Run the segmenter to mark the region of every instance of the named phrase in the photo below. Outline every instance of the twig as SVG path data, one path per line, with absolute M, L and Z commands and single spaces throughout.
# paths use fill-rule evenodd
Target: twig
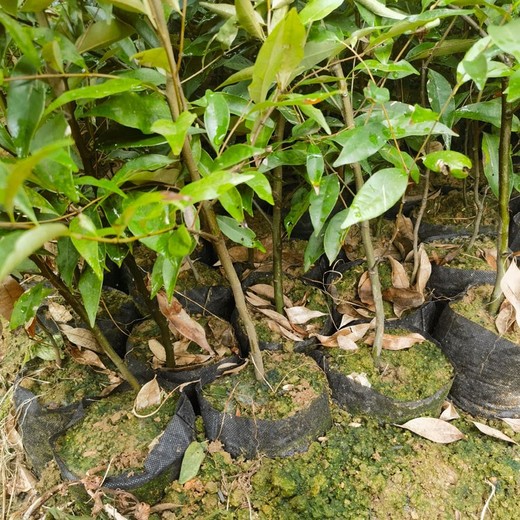
M 487 511 L 488 511 L 490 503 L 496 491 L 496 487 L 494 483 L 489 480 L 485 480 L 486 483 L 490 485 L 491 489 L 491 493 L 487 499 L 480 516 L 480 520 L 484 520 Z
M 36 500 L 32 503 L 30 507 L 26 510 L 22 517 L 22 520 L 30 520 L 31 516 L 35 514 L 45 503 L 56 494 L 60 492 L 69 487 L 80 484 L 79 480 L 72 482 L 65 482 L 58 484 L 54 486 L 43 494 Z

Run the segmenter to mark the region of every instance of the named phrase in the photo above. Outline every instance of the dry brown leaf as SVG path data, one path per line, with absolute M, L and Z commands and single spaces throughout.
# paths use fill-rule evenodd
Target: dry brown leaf
M 424 303 L 424 296 L 419 292 L 413 289 L 408 289 L 391 287 L 383 291 L 383 297 L 384 299 L 393 303 L 395 312 L 398 317 L 406 310 L 407 310 L 419 307 Z
M 357 348 L 359 348 L 357 344 L 351 337 L 347 336 L 338 336 L 336 339 L 337 345 L 341 350 L 348 351 L 354 351 L 359 349 Z
M 362 386 L 369 388 L 372 386 L 366 374 L 364 373 L 359 373 L 353 372 L 346 377 L 361 385 Z
M 431 275 L 432 268 L 431 263 L 426 252 L 423 244 L 420 244 L 419 249 L 419 260 L 418 269 L 416 277 L 415 289 L 424 297 L 427 283 Z
M 207 341 L 205 330 L 200 324 L 190 317 L 176 298 L 172 298 L 171 303 L 168 303 L 166 295 L 162 290 L 157 295 L 157 299 L 161 312 L 168 320 L 170 329 L 175 332 L 178 332 L 198 345 L 212 355 L 214 355 L 214 351 Z
M 406 335 L 400 335 L 398 336 L 386 333 L 383 334 L 382 347 L 383 349 L 396 351 L 410 348 L 416 344 L 424 342 L 425 338 L 421 335 L 417 333 L 410 333 Z M 370 334 L 365 340 L 365 344 L 372 345 L 374 341 L 374 334 Z
M 90 366 L 97 367 L 102 369 L 106 369 L 106 367 L 103 363 L 99 357 L 94 351 L 90 350 L 82 350 L 78 348 L 72 347 L 68 350 L 71 356 L 77 363 Z
M 162 391 L 158 383 L 156 378 L 155 378 L 142 386 L 135 399 L 134 404 L 134 410 L 139 411 L 151 407 L 160 405 L 162 400 Z
M 149 340 L 148 341 L 148 346 L 151 351 L 156 359 L 163 364 L 166 360 L 166 352 L 164 347 L 157 339 L 153 338 Z
M 313 319 L 321 317 L 328 315 L 323 312 L 309 309 L 304 306 L 296 306 L 294 307 L 286 307 L 285 310 L 287 316 L 290 322 L 294 324 L 304 324 Z
M 291 324 L 287 318 L 281 314 L 272 309 L 257 308 L 256 310 L 274 321 L 280 325 L 288 330 L 292 330 Z
M 361 276 L 358 285 L 358 294 L 360 301 L 367 305 L 373 305 L 374 303 L 372 291 L 371 283 L 368 272 L 369 271 L 365 271 Z
M 340 346 L 340 338 L 342 338 L 341 342 L 344 346 L 351 345 L 350 340 L 354 343 L 363 338 L 369 329 L 372 328 L 372 323 L 363 323 L 354 325 L 340 329 L 331 336 L 316 335 L 317 338 L 324 347 L 333 347 Z M 350 341 L 346 341 L 347 338 Z
M 520 270 L 517 266 L 515 261 L 513 260 L 503 277 L 500 283 L 500 286 L 506 299 L 511 303 L 515 310 L 516 320 L 517 324 L 520 325 Z
M 102 351 L 93 334 L 89 330 L 82 328 L 78 328 L 72 327 L 66 324 L 60 324 L 59 326 L 61 330 L 65 335 L 70 342 L 78 347 L 85 348 L 94 352 L 101 353 Z
M 338 303 L 337 308 L 336 308 L 339 313 L 346 317 L 353 319 L 359 319 L 360 315 L 359 314 L 352 304 L 351 304 L 347 302 L 340 302 L 342 303 Z
M 274 295 L 274 289 L 272 285 L 266 284 L 256 284 L 249 287 L 248 290 L 253 292 L 259 296 L 262 296 L 271 300 L 274 301 L 275 296 Z M 288 297 L 284 295 L 283 298 L 284 302 L 284 306 L 288 307 L 292 307 L 293 305 L 292 301 Z
M 495 438 L 518 445 L 518 443 L 514 440 L 499 430 L 488 426 L 479 422 L 473 421 L 473 423 L 477 428 L 480 431 L 486 435 Z
M 246 298 L 247 302 L 255 307 L 267 307 L 272 305 L 271 301 L 268 300 L 263 298 L 252 292 L 248 291 L 246 294 Z
M 443 404 L 442 408 L 443 410 L 439 418 L 445 421 L 449 421 L 460 418 L 459 414 L 452 403 L 447 401 Z
M 512 428 L 514 432 L 520 432 L 520 419 L 504 418 L 502 418 L 502 421 Z
M 36 491 L 36 485 L 38 484 L 38 480 L 31 471 L 27 469 L 24 465 L 19 465 L 17 469 L 16 476 L 16 480 L 12 483 L 14 488 L 10 490 L 10 494 L 14 494 L 17 495 L 21 493 L 28 493 L 32 491 Z
M 18 298 L 25 292 L 16 279 L 11 276 L 8 276 L 0 282 L 0 313 L 6 320 L 10 320 L 14 305 Z
M 486 262 L 491 268 L 492 270 L 496 271 L 497 269 L 497 254 L 496 249 L 483 249 L 483 257 Z
M 508 300 L 504 300 L 501 305 L 499 312 L 495 320 L 495 325 L 498 332 L 502 335 L 506 333 L 513 325 L 515 322 L 515 310 L 511 304 Z
M 392 279 L 392 286 L 395 288 L 406 289 L 410 287 L 410 284 L 408 276 L 404 267 L 400 262 L 388 255 L 387 259 L 391 265 L 392 273 L 391 277 Z
M 414 238 L 413 233 L 413 224 L 410 218 L 406 217 L 401 213 L 397 214 L 396 223 L 397 233 L 394 240 L 394 244 L 399 251 L 402 257 L 405 258 L 410 251 L 412 251 Z
M 421 417 L 409 421 L 402 425 L 395 424 L 395 426 L 406 429 L 414 433 L 435 443 L 446 444 L 454 442 L 463 439 L 464 435 L 461 431 L 451 424 L 443 420 L 429 417 Z
M 53 320 L 58 323 L 67 323 L 73 319 L 71 312 L 65 306 L 55 302 L 50 302 L 48 306 L 49 313 Z

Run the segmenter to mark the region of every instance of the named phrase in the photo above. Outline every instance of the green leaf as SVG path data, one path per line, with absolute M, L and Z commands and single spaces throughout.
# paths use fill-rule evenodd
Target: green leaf
M 120 79 L 110 79 L 98 84 L 69 90 L 65 92 L 50 104 L 45 111 L 46 116 L 56 109 L 72 101 L 99 99 L 118 94 L 130 91 L 142 89 L 142 82 L 131 78 L 122 78 Z
M 261 243 L 256 238 L 256 234 L 245 224 L 241 224 L 234 219 L 228 216 L 218 215 L 217 219 L 220 229 L 225 236 L 237 243 L 249 248 L 256 248 L 265 253 L 265 249 Z
M 505 52 L 512 55 L 520 62 L 520 42 L 519 38 L 520 30 L 520 19 L 517 18 L 504 25 L 499 26 L 489 25 L 487 28 L 488 33 L 496 45 Z
M 384 159 L 398 168 L 405 168 L 412 179 L 418 184 L 420 180 L 420 171 L 413 157 L 411 157 L 408 153 L 398 149 L 390 145 L 385 145 L 379 152 Z
M 185 111 L 179 115 L 178 119 L 174 122 L 170 119 L 161 119 L 154 122 L 151 127 L 151 131 L 163 135 L 167 140 L 174 155 L 180 155 L 183 146 L 190 127 L 196 118 L 195 114 Z
M 250 0 L 235 0 L 236 16 L 241 27 L 253 36 L 262 41 L 266 39 L 260 23 L 261 17 L 255 10 Z
M 10 320 L 10 326 L 11 330 L 15 329 L 19 326 L 23 325 L 34 317 L 41 303 L 45 297 L 52 293 L 52 290 L 44 287 L 43 282 L 40 282 L 22 294 L 15 303 Z
M 314 121 L 329 135 L 331 134 L 331 130 L 321 110 L 316 107 L 309 104 L 300 104 L 299 107 L 301 111 L 310 119 Z
M 325 230 L 323 242 L 324 251 L 328 259 L 331 264 L 335 261 L 343 245 L 349 229 L 343 229 L 342 224 L 348 216 L 348 208 L 339 212 L 331 218 Z
M 214 170 L 220 169 L 221 170 L 229 168 L 247 160 L 251 159 L 256 155 L 262 153 L 264 149 L 244 144 L 236 144 L 229 147 L 226 147 L 222 154 L 214 160 Z
M 168 251 L 171 256 L 169 257 L 180 257 L 181 259 L 185 256 L 191 254 L 195 246 L 195 241 L 184 224 L 181 224 L 174 230 L 170 234 L 168 241 Z
M 482 91 L 484 88 L 488 75 L 488 58 L 486 54 L 491 45 L 491 38 L 488 36 L 476 41 L 467 52 L 457 68 L 457 81 L 462 83 L 470 79 L 474 81 L 478 89 Z
M 224 82 L 219 85 L 219 88 L 244 81 L 252 80 L 254 71 L 254 66 L 249 66 L 229 76 Z
M 221 93 L 215 93 L 207 91 L 206 95 L 207 101 L 207 106 L 204 115 L 205 128 L 209 139 L 215 150 L 218 151 L 226 136 L 230 121 L 230 111 L 225 96 Z
M 331 174 L 322 178 L 319 187 L 319 192 L 317 193 L 313 190 L 310 195 L 310 206 L 309 213 L 314 229 L 314 234 L 318 235 L 337 202 L 340 192 L 340 184 L 337 175 Z
M 448 125 L 450 125 L 452 121 L 452 114 L 455 109 L 455 102 L 453 98 L 453 91 L 451 85 L 444 77 L 444 76 L 430 68 L 428 72 L 427 89 L 429 101 L 432 109 L 440 115 L 440 121 Z
M 57 266 L 62 280 L 64 281 L 69 288 L 72 288 L 74 279 L 74 274 L 79 263 L 81 257 L 69 237 L 62 237 L 57 240 L 58 253 L 56 259 Z
M 507 102 L 512 103 L 520 99 L 520 69 L 516 69 L 510 77 L 509 81 L 509 85 L 506 92 L 507 94 Z
M 64 62 L 62 54 L 61 49 L 57 41 L 53 40 L 53 41 L 48 42 L 42 46 L 42 56 L 45 60 L 54 70 L 64 73 L 64 67 L 63 62 Z
M 98 276 L 88 265 L 79 279 L 78 288 L 82 298 L 83 304 L 88 316 L 90 326 L 94 326 L 100 302 L 103 278 Z
M 396 62 L 382 63 L 376 60 L 370 59 L 364 61 L 356 66 L 354 70 L 360 70 L 371 74 L 372 75 L 382 77 L 388 77 L 394 80 L 401 79 L 413 74 L 418 75 L 420 74 L 418 70 L 405 60 L 401 60 Z
M 327 16 L 340 6 L 343 2 L 343 0 L 309 0 L 299 14 L 301 20 L 304 25 L 310 24 L 310 23 L 321 20 Z
M 144 14 L 150 17 L 150 12 L 148 7 L 148 3 L 141 0 L 105 0 L 109 3 L 114 5 L 114 6 L 126 11 L 131 12 Z
M 341 227 L 345 229 L 355 224 L 372 219 L 381 215 L 395 204 L 401 198 L 405 191 L 408 183 L 408 174 L 401 168 L 388 168 L 380 170 L 373 174 L 361 188 L 355 196 Z
M 450 173 L 453 177 L 461 179 L 466 178 L 472 166 L 471 160 L 463 154 L 458 152 L 448 150 L 446 151 L 438 151 L 427 154 L 423 159 L 423 164 L 432 171 L 440 173 Z
M 132 59 L 135 59 L 141 66 L 146 67 L 161 68 L 168 72 L 170 71 L 170 67 L 165 49 L 162 47 L 145 50 L 141 52 L 137 53 L 132 56 Z
M 308 149 L 308 152 L 306 164 L 306 169 L 307 177 L 309 182 L 316 190 L 320 185 L 321 179 L 324 172 L 324 161 L 323 156 L 319 147 L 315 145 L 311 144 Z
M 24 260 L 36 251 L 44 244 L 49 241 L 64 235 L 68 232 L 67 227 L 62 224 L 56 223 L 50 223 L 37 226 L 27 231 L 10 233 L 0 238 L 0 258 L 2 258 L 0 265 L 0 282 L 8 275 Z
M 180 195 L 190 198 L 190 203 L 193 204 L 205 200 L 217 199 L 221 194 L 226 192 L 234 186 L 253 180 L 255 176 L 251 174 L 242 174 L 225 171 L 216 171 L 201 179 L 187 185 L 180 190 Z
M 28 154 L 32 139 L 41 120 L 44 109 L 45 99 L 45 83 L 35 80 L 19 80 L 10 82 L 7 92 L 7 126 L 10 132 L 16 152 L 19 157 L 24 157 Z M 13 71 L 13 77 L 24 75 L 32 75 L 36 73 L 36 69 L 23 56 L 16 65 Z
M 53 0 L 26 0 L 23 4 L 22 8 L 20 10 L 23 12 L 40 12 L 46 9 L 51 4 Z
M 219 201 L 223 208 L 236 220 L 240 222 L 244 221 L 244 215 L 242 198 L 240 193 L 236 187 L 232 187 L 227 191 L 219 196 Z
M 363 89 L 364 96 L 371 102 L 376 104 L 383 103 L 387 103 L 390 99 L 390 91 L 386 88 L 382 87 L 378 87 L 376 83 L 372 81 L 370 81 L 367 87 Z
M 32 66 L 36 68 L 40 68 L 40 59 L 39 54 L 33 43 L 32 33 L 29 27 L 22 25 L 6 14 L 0 11 L 0 22 L 4 27 L 6 32 L 13 39 L 23 55 L 25 60 L 29 61 Z
M 71 234 L 71 239 L 74 246 L 85 260 L 92 268 L 97 277 L 103 279 L 103 270 L 99 256 L 99 243 L 95 240 L 97 237 L 97 229 L 91 218 L 84 213 L 81 213 L 71 221 L 69 227 Z M 91 237 L 94 239 L 83 238 L 81 237 Z
M 501 99 L 499 98 L 487 101 L 466 105 L 455 111 L 455 115 L 459 118 L 463 118 L 481 121 L 489 123 L 498 128 L 501 128 Z M 513 115 L 512 130 L 516 132 L 520 131 L 520 121 L 517 116 Z
M 83 176 L 76 179 L 75 181 L 77 185 L 86 185 L 95 186 L 100 188 L 111 193 L 115 193 L 119 195 L 125 199 L 127 195 L 111 180 L 107 179 L 97 179 L 91 176 Z
M 190 480 L 196 477 L 199 471 L 201 465 L 205 457 L 206 445 L 197 441 L 192 441 L 184 454 L 179 477 L 179 484 L 183 485 Z
M 292 74 L 297 68 L 303 57 L 303 50 L 305 43 L 305 29 L 295 9 L 291 9 L 286 17 L 279 22 L 267 38 L 260 49 L 253 70 L 253 76 L 249 91 L 252 100 L 256 103 L 265 102 L 269 90 L 275 80 L 279 90 L 283 92 L 288 85 Z
M 484 173 L 491 189 L 497 200 L 499 196 L 499 149 L 500 137 L 497 135 L 486 133 L 484 131 L 482 141 L 482 158 Z
M 105 117 L 113 120 L 124 126 L 138 129 L 147 134 L 153 133 L 152 126 L 158 120 L 171 118 L 171 114 L 166 101 L 162 95 L 154 92 L 140 95 L 134 92 L 126 92 L 112 97 L 108 100 L 82 114 L 84 116 L 96 116 Z
M 324 229 L 322 229 L 319 234 L 312 234 L 309 239 L 304 253 L 304 270 L 305 272 L 309 270 L 312 264 L 313 264 L 321 257 L 324 252 Z
M 80 36 L 76 42 L 76 49 L 81 53 L 109 46 L 135 33 L 135 29 L 131 26 L 117 19 L 114 18 L 108 21 L 103 20 L 96 22 L 89 26 L 85 32 Z
M 162 280 L 168 299 L 171 299 L 175 289 L 180 268 L 182 264 L 183 257 L 172 257 L 168 258 L 164 258 L 161 270 Z
M 172 164 L 175 161 L 173 159 L 164 155 L 154 154 L 147 155 L 141 156 L 126 162 L 123 167 L 120 168 L 113 177 L 112 182 L 118 186 L 120 186 L 129 181 L 143 172 L 155 171 L 168 166 Z
M 303 187 L 299 187 L 292 197 L 289 211 L 284 219 L 284 225 L 289 237 L 291 234 L 293 229 L 301 218 L 308 210 L 310 203 L 310 191 Z
M 257 171 L 253 170 L 247 170 L 245 173 L 254 177 L 250 180 L 245 183 L 250 187 L 251 187 L 258 197 L 272 205 L 274 205 L 274 202 L 271 187 L 268 180 L 265 175 Z
M 333 164 L 334 167 L 361 161 L 371 156 L 383 147 L 390 135 L 388 130 L 382 123 L 374 122 L 366 125 L 343 131 L 338 134 L 333 140 L 343 147 L 339 156 Z

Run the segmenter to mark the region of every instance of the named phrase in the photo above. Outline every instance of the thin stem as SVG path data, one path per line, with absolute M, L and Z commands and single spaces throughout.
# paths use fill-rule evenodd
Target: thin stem
M 282 248 L 282 209 L 283 187 L 283 166 L 279 165 L 274 169 L 273 184 L 273 197 L 274 201 L 273 212 L 273 225 L 272 229 L 273 245 L 273 278 L 275 302 L 276 311 L 282 315 L 284 311 L 283 290 Z M 281 113 L 278 113 L 278 119 L 276 131 L 276 142 L 280 143 L 284 140 L 285 119 Z
M 240 281 L 235 270 L 224 239 L 221 232 L 212 206 L 206 202 L 202 202 L 201 206 L 205 224 L 214 238 L 213 244 L 233 293 L 237 310 L 246 330 L 249 339 L 251 360 L 254 365 L 256 380 L 265 380 L 265 374 L 264 367 L 255 326 L 248 311 L 244 294 Z M 167 77 L 166 90 L 166 98 L 174 121 L 178 118 L 181 112 L 187 109 L 187 104 L 183 94 L 182 87 L 165 20 L 161 0 L 150 0 L 150 7 L 156 24 L 159 37 L 165 50 L 170 68 L 170 73 Z M 182 154 L 183 159 L 192 181 L 198 181 L 201 177 L 191 147 L 189 137 L 187 137 L 183 145 Z
M 509 82 L 508 78 L 502 78 L 502 107 L 499 150 L 499 227 L 497 241 L 497 276 L 495 286 L 491 298 L 489 311 L 493 316 L 497 312 L 501 302 L 502 296 L 502 291 L 500 285 L 506 269 L 508 249 L 509 231 L 509 206 L 510 184 L 510 153 L 512 126 L 512 120 L 513 112 L 511 103 L 507 102 L 505 91 L 507 89 Z
M 430 170 L 426 169 L 423 177 L 424 183 L 420 206 L 416 218 L 413 231 L 413 251 L 414 263 L 411 278 L 411 284 L 415 283 L 415 278 L 416 278 L 419 266 L 419 229 L 427 206 L 430 181 Z
M 375 307 L 376 324 L 374 341 L 372 349 L 372 353 L 375 363 L 378 364 L 381 355 L 384 329 L 384 310 L 381 286 L 376 258 L 373 247 L 369 222 L 364 220 L 360 225 L 363 244 L 365 249 L 369 275 Z M 347 84 L 345 80 L 341 64 L 338 62 L 332 65 L 332 71 L 337 78 L 340 89 L 343 108 L 343 114 L 347 128 L 354 128 L 355 126 L 353 109 Z M 364 183 L 361 167 L 359 163 L 353 163 L 352 166 L 354 173 L 356 189 L 359 192 Z
M 37 266 L 44 277 L 52 284 L 67 303 L 77 314 L 90 330 L 105 353 L 114 364 L 124 379 L 131 385 L 134 390 L 139 391 L 140 385 L 136 378 L 130 371 L 121 358 L 110 344 L 104 334 L 96 324 L 91 326 L 88 315 L 84 307 L 80 301 L 68 288 L 40 256 L 34 254 L 29 257 Z

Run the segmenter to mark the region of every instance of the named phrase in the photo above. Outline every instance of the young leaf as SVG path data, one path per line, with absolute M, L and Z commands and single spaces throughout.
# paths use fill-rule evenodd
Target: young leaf
M 38 52 L 35 47 L 33 41 L 33 37 L 29 27 L 25 25 L 21 25 L 15 20 L 0 10 L 0 22 L 4 27 L 6 32 L 16 43 L 26 60 L 30 62 L 33 67 L 38 68 L 40 67 L 40 58 Z
M 204 113 L 204 119 L 206 131 L 211 142 L 215 150 L 218 151 L 226 136 L 230 121 L 230 111 L 225 96 L 221 93 L 209 92 L 205 94 L 208 101 L 206 109 Z
M 518 62 L 520 59 L 520 43 L 517 35 L 520 33 L 520 19 L 516 18 L 504 25 L 497 26 L 489 25 L 487 29 L 488 33 L 495 44 L 505 52 L 514 56 Z
M 227 191 L 219 196 L 219 201 L 222 206 L 236 221 L 240 222 L 244 221 L 244 206 L 241 195 L 236 187 L 232 187 Z
M 235 0 L 236 16 L 241 27 L 253 36 L 262 41 L 266 39 L 260 23 L 261 19 L 260 15 L 255 10 L 250 0 Z
M 382 214 L 393 206 L 401 197 L 405 192 L 408 182 L 408 176 L 404 170 L 399 168 L 388 168 L 379 171 L 372 175 L 359 191 L 356 195 L 341 226 L 341 229 L 346 229 L 354 224 L 374 218 Z
M 331 13 L 343 3 L 343 0 L 309 0 L 299 14 L 301 20 L 304 25 L 310 24 L 310 23 L 321 20 Z
M 244 172 L 254 177 L 250 180 L 245 183 L 255 192 L 258 197 L 272 205 L 274 204 L 271 187 L 268 180 L 265 175 L 257 171 L 253 170 L 249 170 Z
M 10 328 L 13 329 L 28 322 L 34 317 L 41 303 L 45 297 L 52 293 L 51 289 L 44 287 L 43 283 L 41 282 L 32 287 L 19 297 L 15 304 L 10 321 Z
M 79 279 L 78 288 L 82 297 L 83 303 L 88 316 L 90 325 L 94 326 L 101 296 L 102 285 L 103 279 L 96 274 L 88 265 Z
M 94 272 L 100 280 L 103 276 L 103 272 L 99 256 L 99 245 L 95 238 L 97 238 L 97 230 L 93 221 L 85 213 L 81 213 L 71 221 L 69 227 L 71 234 L 71 239 L 74 246 L 80 254 L 92 268 Z M 86 238 L 91 237 L 92 239 Z
M 223 193 L 235 186 L 253 180 L 256 176 L 246 173 L 241 174 L 225 171 L 218 171 L 211 174 L 187 185 L 180 190 L 180 196 L 189 197 L 191 204 L 206 200 L 216 199 Z
M 322 178 L 319 187 L 319 193 L 311 191 L 309 201 L 310 199 L 310 205 L 309 212 L 315 235 L 318 235 L 330 214 L 334 208 L 338 200 L 340 192 L 340 184 L 336 174 L 331 174 Z
M 402 425 L 395 424 L 395 426 L 409 430 L 418 435 L 436 443 L 445 444 L 451 443 L 463 439 L 464 435 L 461 431 L 451 424 L 443 420 L 429 417 L 423 417 L 410 420 Z
M 314 189 L 316 193 L 318 193 L 321 180 L 324 170 L 324 161 L 322 153 L 318 146 L 311 144 L 308 149 L 308 152 L 306 164 L 306 169 L 307 175 L 309 182 Z
M 0 256 L 2 259 L 0 266 L 0 282 L 8 275 L 23 261 L 47 242 L 68 233 L 68 229 L 65 225 L 57 223 L 50 223 L 37 226 L 27 231 L 10 233 L 0 238 Z
M 186 111 L 181 113 L 177 120 L 174 122 L 168 119 L 161 119 L 154 122 L 151 127 L 151 131 L 163 135 L 167 140 L 174 155 L 180 155 L 183 146 L 190 127 L 196 118 L 195 114 Z
M 221 170 L 229 168 L 245 161 L 251 160 L 255 155 L 263 152 L 263 149 L 244 144 L 236 144 L 226 148 L 223 152 L 214 162 L 214 166 L 213 170 Z
M 265 102 L 269 90 L 275 80 L 280 91 L 284 91 L 288 85 L 292 74 L 296 69 L 303 57 L 303 50 L 306 38 L 305 29 L 295 9 L 291 9 L 285 18 L 279 22 L 260 48 L 253 70 L 253 75 L 249 91 L 252 100 L 256 103 Z
M 85 32 L 80 36 L 76 42 L 77 51 L 81 53 L 100 48 L 109 46 L 135 33 L 135 28 L 115 18 L 108 21 L 103 20 L 96 22 L 89 26 Z
M 484 173 L 491 189 L 497 200 L 499 196 L 499 148 L 500 136 L 483 132 L 482 143 L 482 158 Z
M 328 259 L 331 264 L 335 261 L 343 245 L 347 235 L 348 230 L 343 228 L 343 223 L 348 217 L 349 210 L 345 209 L 336 214 L 329 222 L 325 231 L 324 238 L 324 251 Z
M 201 443 L 197 441 L 193 441 L 188 447 L 184 455 L 179 476 L 179 483 L 182 485 L 196 477 L 203 461 L 205 457 L 205 444 Z

